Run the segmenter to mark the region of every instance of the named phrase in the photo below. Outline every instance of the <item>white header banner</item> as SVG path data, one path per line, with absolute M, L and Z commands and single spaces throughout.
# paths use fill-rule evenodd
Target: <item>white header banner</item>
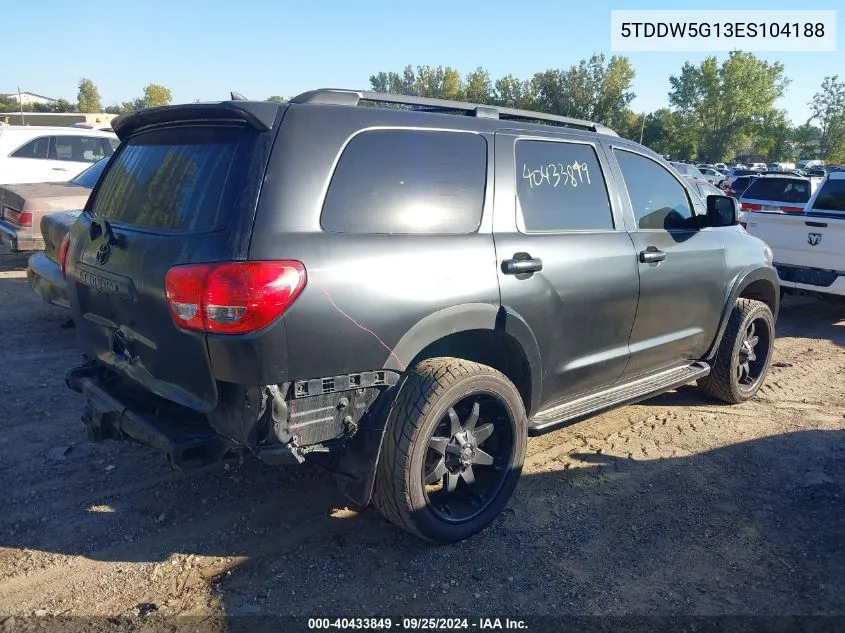
M 675 51 L 726 52 L 736 50 L 756 52 L 836 52 L 836 10 L 813 10 L 805 8 L 797 10 L 611 10 L 611 52 L 657 51 Z

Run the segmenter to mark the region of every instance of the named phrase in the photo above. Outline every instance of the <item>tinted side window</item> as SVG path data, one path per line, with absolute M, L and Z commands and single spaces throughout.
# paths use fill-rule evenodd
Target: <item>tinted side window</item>
M 689 202 L 685 188 L 663 167 L 657 162 L 639 154 L 614 148 L 614 153 L 618 161 L 638 225 L 640 229 L 689 230 L 695 227 Z
M 50 159 L 55 160 L 61 160 L 77 162 L 88 162 L 93 163 L 113 153 L 113 149 L 107 138 L 75 136 L 55 136 L 50 151 Z
M 357 135 L 349 142 L 339 160 L 328 189 L 320 221 L 324 230 L 345 233 L 402 233 L 406 234 L 467 233 L 475 231 L 480 224 L 485 191 L 487 164 L 487 144 L 482 136 L 470 133 L 418 130 L 371 130 Z
M 19 148 L 10 155 L 11 157 L 20 158 L 28 158 L 45 159 L 48 157 L 49 137 L 40 137 L 30 141 Z
M 571 230 L 612 230 L 614 226 L 606 185 L 594 148 L 590 145 L 566 142 L 527 140 L 520 140 L 516 142 L 517 200 L 526 232 L 562 231 Z
M 813 210 L 822 211 L 832 211 L 845 212 L 845 180 L 837 179 L 829 179 L 824 185 L 816 198 L 813 206 Z

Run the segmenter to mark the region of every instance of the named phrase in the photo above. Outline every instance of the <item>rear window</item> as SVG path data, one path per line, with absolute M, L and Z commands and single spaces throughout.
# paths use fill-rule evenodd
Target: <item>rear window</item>
M 833 180 L 829 179 L 822 187 L 814 203 L 813 208 L 814 211 L 830 211 L 845 212 L 845 179 L 837 179 Z
M 227 209 L 231 206 L 224 198 L 227 186 L 235 177 L 237 158 L 247 149 L 251 135 L 242 127 L 196 127 L 192 126 L 146 132 L 128 139 L 112 159 L 102 179 L 91 208 L 93 215 L 130 227 L 171 231 L 202 232 L 220 228 L 225 222 Z
M 759 178 L 744 191 L 743 198 L 760 200 L 795 203 L 805 203 L 810 199 L 810 181 L 785 178 Z
M 470 133 L 426 130 L 368 130 L 351 139 L 340 158 L 328 189 L 321 217 L 323 230 L 342 233 L 449 234 L 471 233 L 479 228 L 484 200 L 487 166 L 487 144 L 482 136 Z

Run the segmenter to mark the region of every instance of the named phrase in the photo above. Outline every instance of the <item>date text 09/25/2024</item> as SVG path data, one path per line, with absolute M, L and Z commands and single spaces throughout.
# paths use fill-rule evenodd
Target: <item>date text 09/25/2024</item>
M 450 630 L 528 630 L 528 625 L 524 620 L 507 618 L 413 618 L 308 618 L 308 630 L 381 630 L 406 631 L 431 630 L 435 631 Z

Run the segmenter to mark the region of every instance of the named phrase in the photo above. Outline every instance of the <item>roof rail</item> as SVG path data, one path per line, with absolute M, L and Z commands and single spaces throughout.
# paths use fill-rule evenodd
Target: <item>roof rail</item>
M 361 100 L 377 103 L 413 106 L 424 111 L 447 113 L 458 111 L 467 115 L 483 118 L 557 124 L 614 136 L 619 136 L 616 132 L 602 124 L 570 117 L 539 112 L 498 106 L 424 97 L 342 89 L 318 89 L 303 93 L 290 99 L 289 103 L 300 104 L 320 104 L 357 106 Z

